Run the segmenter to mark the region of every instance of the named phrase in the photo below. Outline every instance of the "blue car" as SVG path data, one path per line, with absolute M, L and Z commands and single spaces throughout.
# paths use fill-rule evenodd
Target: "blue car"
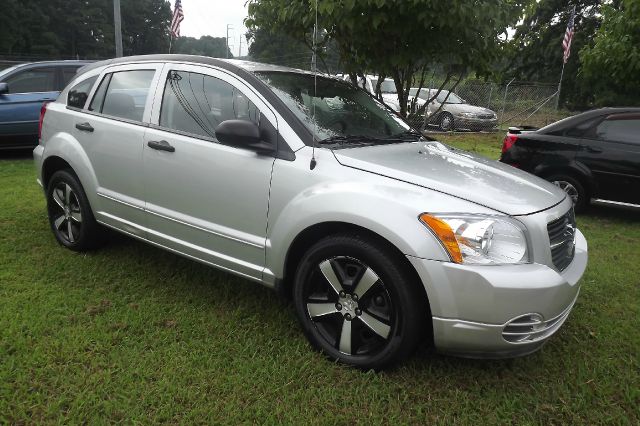
M 55 61 L 20 64 L 0 71 L 0 149 L 11 149 L 37 146 L 38 125 L 40 110 L 43 103 L 55 100 L 60 92 L 75 75 L 78 69 L 90 62 L 72 60 L 74 61 Z

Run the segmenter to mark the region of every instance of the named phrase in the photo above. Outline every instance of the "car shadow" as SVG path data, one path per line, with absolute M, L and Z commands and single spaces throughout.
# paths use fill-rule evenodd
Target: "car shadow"
M 0 150 L 0 161 L 5 160 L 18 160 L 33 159 L 33 150 L 32 146 L 27 148 L 13 149 L 4 150 Z
M 612 219 L 630 222 L 632 223 L 640 221 L 640 208 L 616 206 L 590 205 L 586 211 L 577 215 L 578 220 L 582 217 L 587 217 L 599 219 Z

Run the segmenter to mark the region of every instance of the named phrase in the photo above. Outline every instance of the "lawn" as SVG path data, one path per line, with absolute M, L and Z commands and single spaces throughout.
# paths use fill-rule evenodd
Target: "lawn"
M 310 349 L 298 326 L 291 306 L 263 287 L 124 237 L 114 237 L 104 249 L 82 255 L 60 248 L 47 226 L 44 200 L 29 157 L 0 155 L 0 423 L 241 423 L 422 424 L 639 424 L 640 412 L 640 213 L 596 208 L 577 219 L 590 244 L 590 262 L 582 283 L 581 296 L 566 324 L 541 351 L 527 357 L 501 361 L 466 360 L 438 355 L 425 347 L 404 365 L 383 373 L 365 373 L 329 362 Z M 496 158 L 502 135 L 440 136 L 440 140 Z

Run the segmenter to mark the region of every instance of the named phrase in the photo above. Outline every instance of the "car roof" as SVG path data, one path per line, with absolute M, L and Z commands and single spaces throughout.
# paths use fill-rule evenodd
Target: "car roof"
M 66 65 L 71 66 L 75 65 L 84 66 L 93 62 L 88 60 L 60 60 L 56 61 L 48 61 L 30 62 L 22 63 L 14 65 L 16 69 L 29 68 L 33 68 L 47 66 L 64 66 Z
M 544 134 L 565 129 L 578 124 L 589 119 L 600 116 L 621 113 L 640 113 L 640 107 L 606 107 L 592 110 L 566 118 L 546 126 L 537 131 Z
M 275 65 L 249 61 L 233 59 L 214 58 L 205 56 L 177 54 L 155 54 L 153 55 L 141 55 L 115 58 L 92 63 L 82 68 L 78 73 L 84 73 L 90 70 L 106 66 L 122 64 L 131 64 L 149 62 L 178 62 L 214 66 L 220 67 L 234 72 L 243 71 L 250 73 L 274 71 L 277 72 L 293 72 L 298 73 L 313 74 L 312 72 L 298 69 Z

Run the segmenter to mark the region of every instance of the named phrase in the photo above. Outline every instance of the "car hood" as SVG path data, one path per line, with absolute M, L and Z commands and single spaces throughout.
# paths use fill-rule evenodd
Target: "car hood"
M 565 197 L 565 193 L 558 187 L 540 178 L 511 166 L 444 145 L 438 142 L 413 142 L 334 150 L 335 157 L 342 165 L 385 176 L 455 196 L 509 215 L 524 215 L 547 209 L 561 202 Z
M 495 114 L 495 112 L 489 109 L 468 104 L 445 104 L 444 109 L 452 113 L 465 113 L 486 114 Z

